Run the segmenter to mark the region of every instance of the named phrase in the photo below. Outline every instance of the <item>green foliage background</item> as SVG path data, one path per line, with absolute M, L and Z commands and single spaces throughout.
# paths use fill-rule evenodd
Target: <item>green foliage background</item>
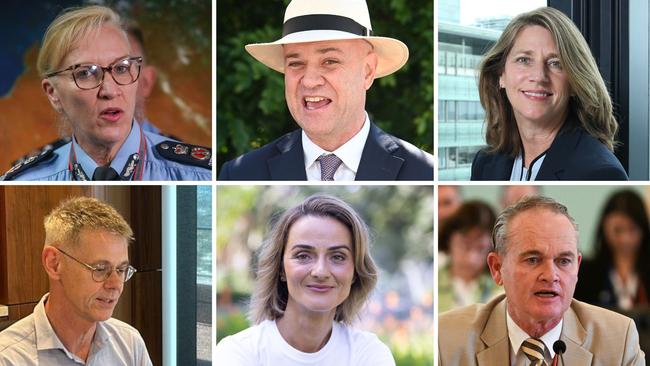
M 284 12 L 289 0 L 276 0 L 258 1 L 254 3 L 231 0 L 218 0 L 217 5 L 217 169 L 226 161 L 270 142 L 284 134 L 297 128 L 286 106 L 283 75 L 268 68 L 254 59 L 243 48 L 248 43 L 272 42 L 280 38 Z M 368 2 L 373 31 L 376 35 L 397 38 L 408 45 L 410 53 L 409 62 L 397 73 L 376 80 L 368 94 L 366 109 L 377 124 L 388 132 L 410 142 L 428 152 L 433 150 L 433 2 L 429 0 L 373 0 Z

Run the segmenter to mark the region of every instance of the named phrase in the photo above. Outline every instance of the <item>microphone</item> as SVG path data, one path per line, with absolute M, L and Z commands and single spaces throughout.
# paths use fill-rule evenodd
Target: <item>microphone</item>
M 566 346 L 565 342 L 561 340 L 556 340 L 553 345 L 553 349 L 555 353 L 555 356 L 553 360 L 553 366 L 557 366 L 558 364 L 558 355 L 561 360 L 563 366 L 565 365 L 562 354 L 566 352 Z

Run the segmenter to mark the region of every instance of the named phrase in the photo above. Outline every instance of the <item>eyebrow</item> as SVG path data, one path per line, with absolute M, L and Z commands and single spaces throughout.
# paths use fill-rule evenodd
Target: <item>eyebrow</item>
M 124 59 L 132 57 L 131 55 L 127 54 L 126 55 L 119 57 L 116 58 L 108 64 L 109 66 L 113 64 L 118 61 L 124 60 Z M 102 66 L 97 63 L 93 62 L 79 62 L 72 65 L 97 65 Z M 135 57 L 139 57 L 141 56 L 137 56 Z
M 519 255 L 520 258 L 522 258 L 530 256 L 541 256 L 543 255 L 541 251 L 535 250 L 530 250 L 524 252 Z M 575 258 L 576 256 L 574 252 L 570 251 L 564 251 L 560 253 L 555 257 L 568 257 Z
M 514 50 L 513 56 L 514 55 L 522 54 L 529 55 L 533 55 L 535 52 L 532 50 Z M 547 58 L 552 58 L 554 57 L 559 58 L 560 56 L 555 52 L 551 52 L 548 56 L 547 54 Z
M 103 265 L 111 265 L 112 267 L 112 263 L 110 261 L 106 260 L 100 260 L 90 263 L 92 266 Z M 131 263 L 127 260 L 125 260 L 113 267 L 120 267 L 125 265 L 129 265 Z
M 323 54 L 331 52 L 336 52 L 340 53 L 344 52 L 340 49 L 336 47 L 325 47 L 327 48 L 318 49 L 316 52 L 320 54 Z M 301 55 L 297 52 L 292 52 L 294 53 L 287 54 L 284 59 L 293 58 L 297 58 Z
M 314 250 L 315 248 L 316 247 L 306 244 L 297 244 L 291 247 L 292 251 L 296 249 L 310 250 Z M 335 251 L 344 249 L 351 252 L 351 248 L 349 246 L 343 245 L 334 245 L 336 246 L 329 247 L 328 246 L 327 251 Z

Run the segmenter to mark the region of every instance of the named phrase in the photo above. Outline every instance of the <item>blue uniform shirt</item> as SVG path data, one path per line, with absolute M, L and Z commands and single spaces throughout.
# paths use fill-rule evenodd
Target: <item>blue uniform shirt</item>
M 133 123 L 131 131 L 110 165 L 118 174 L 122 172 L 132 154 L 138 153 L 141 148 L 144 152 L 140 157 L 142 166 L 142 180 L 166 181 L 170 180 L 207 181 L 211 180 L 211 170 L 204 167 L 191 165 L 163 157 L 155 147 L 165 141 L 170 141 L 169 138 L 145 131 L 141 131 L 139 123 Z M 16 180 L 33 181 L 70 181 L 74 177 L 70 168 L 70 155 L 74 149 L 74 154 L 84 173 L 91 179 L 98 164 L 77 144 L 75 137 L 72 141 L 56 149 L 45 158 L 31 163 L 27 162 L 25 169 L 10 179 Z M 145 140 L 145 144 L 141 145 L 141 135 Z
M 160 129 L 158 128 L 154 125 L 145 117 L 143 121 L 140 122 L 140 125 L 143 131 L 149 132 L 160 135 L 161 133 Z

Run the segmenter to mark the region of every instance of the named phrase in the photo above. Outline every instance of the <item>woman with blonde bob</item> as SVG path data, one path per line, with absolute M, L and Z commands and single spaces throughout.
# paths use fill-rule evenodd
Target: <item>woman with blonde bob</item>
M 478 152 L 473 161 L 471 180 L 501 180 L 522 181 L 545 180 L 627 180 L 627 174 L 613 153 L 618 125 L 612 111 L 612 102 L 594 59 L 584 38 L 569 18 L 556 9 L 544 7 L 517 16 L 510 22 L 495 45 L 486 54 L 480 66 L 479 83 L 480 101 L 486 113 L 486 140 L 488 147 Z
M 363 220 L 348 204 L 335 197 L 317 195 L 308 198 L 300 204 L 286 211 L 277 221 L 260 251 L 256 283 L 250 306 L 250 319 L 256 325 L 233 336 L 226 337 L 218 344 L 215 359 L 224 364 L 233 365 L 394 365 L 394 360 L 388 348 L 373 334 L 355 329 L 351 326 L 377 282 L 377 269 L 369 253 L 369 231 Z
M 15 166 L 2 176 L 0 180 L 46 180 L 50 181 L 91 180 L 211 180 L 211 154 L 209 149 L 180 143 L 142 129 L 135 119 L 136 96 L 143 57 L 133 51 L 120 16 L 108 7 L 100 6 L 87 6 L 65 10 L 49 25 L 44 35 L 37 62 L 37 69 L 42 78 L 41 86 L 52 107 L 62 121 L 65 128 L 73 133 L 71 141 L 53 150 L 48 150 Z

